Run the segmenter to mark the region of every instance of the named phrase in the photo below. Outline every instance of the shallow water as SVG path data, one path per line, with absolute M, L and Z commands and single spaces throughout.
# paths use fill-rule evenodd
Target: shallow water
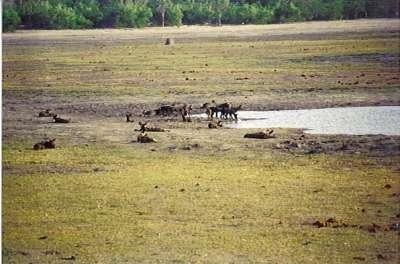
M 373 134 L 396 135 L 400 135 L 400 106 L 376 106 L 372 107 L 353 107 L 331 108 L 318 109 L 296 110 L 268 111 L 238 111 L 239 121 L 235 122 L 227 123 L 225 127 L 238 128 L 271 128 L 275 127 L 290 128 L 304 128 L 306 133 L 319 134 L 339 134 L 360 135 Z

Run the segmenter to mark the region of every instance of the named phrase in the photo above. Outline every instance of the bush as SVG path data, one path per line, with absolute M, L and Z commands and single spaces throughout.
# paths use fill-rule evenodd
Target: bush
M 210 23 L 213 19 L 214 17 L 214 13 L 211 6 L 205 3 L 197 2 L 193 2 L 183 8 L 183 22 L 186 24 Z
M 167 11 L 167 15 L 166 13 L 168 24 L 169 24 L 173 26 L 181 26 L 182 24 L 183 13 L 181 9 L 180 5 L 172 5 Z
M 118 14 L 116 18 L 116 26 L 121 27 L 138 27 L 138 28 L 146 26 L 149 22 L 152 16 L 152 14 L 151 9 L 144 5 L 138 5 L 131 3 L 128 4 L 119 6 L 119 10 Z
M 69 7 L 62 3 L 58 3 L 53 5 L 48 1 L 40 1 L 38 2 L 30 0 L 23 4 L 20 8 L 20 13 L 22 18 L 22 22 L 29 28 L 51 29 L 55 29 L 78 28 L 83 26 L 81 25 L 88 25 L 89 23 L 85 18 L 76 14 L 73 8 Z
M 77 28 L 77 16 L 74 10 L 73 9 L 62 4 L 57 4 L 57 5 L 51 8 L 50 11 L 50 28 L 56 29 Z
M 77 15 L 77 24 L 82 26 L 86 28 L 91 28 L 98 25 L 103 18 L 103 14 L 100 8 L 99 2 L 95 0 L 84 0 L 86 1 L 81 1 L 74 6 L 74 9 Z
M 32 1 L 28 1 L 20 7 L 20 13 L 23 24 L 30 28 L 41 28 L 46 29 L 50 28 L 51 24 L 51 13 L 50 15 L 51 6 L 49 2 L 45 1 L 36 2 Z
M 5 6 L 3 9 L 3 15 L 2 13 L 3 19 L 2 23 L 3 28 L 3 32 L 10 32 L 15 31 L 21 22 L 21 20 L 17 12 L 14 8 Z

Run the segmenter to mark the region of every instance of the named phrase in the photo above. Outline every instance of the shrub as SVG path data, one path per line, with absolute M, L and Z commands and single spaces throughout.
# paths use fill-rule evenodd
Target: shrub
M 180 5 L 172 5 L 167 11 L 167 20 L 170 25 L 174 26 L 178 26 L 182 25 L 183 12 L 182 11 Z
M 121 27 L 138 27 L 138 28 L 146 26 L 149 22 L 152 16 L 152 14 L 151 9 L 144 5 L 138 5 L 131 3 L 124 5 L 120 5 L 118 14 L 116 18 L 116 26 Z

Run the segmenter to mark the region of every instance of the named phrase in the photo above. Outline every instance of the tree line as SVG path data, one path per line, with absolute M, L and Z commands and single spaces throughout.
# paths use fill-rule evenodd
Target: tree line
M 328 20 L 370 18 L 388 18 L 399 17 L 399 0 L 393 0 L 5 0 L 3 4 L 3 31 L 13 31 L 20 27 L 31 29 L 78 29 L 101 28 L 139 28 L 147 26 L 175 26 L 197 24 L 263 24 L 318 20 Z

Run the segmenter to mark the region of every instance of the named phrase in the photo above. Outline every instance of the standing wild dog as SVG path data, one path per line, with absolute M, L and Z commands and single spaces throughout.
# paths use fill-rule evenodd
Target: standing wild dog
M 180 109 L 179 107 L 179 111 L 181 115 L 183 122 L 191 122 L 191 116 L 190 116 L 192 109 L 192 105 L 190 105 L 184 104 Z
M 218 117 L 218 113 L 222 113 L 220 115 L 221 118 L 227 110 L 231 108 L 231 107 L 230 103 L 216 104 L 216 103 L 213 99 L 211 103 L 204 103 L 202 107 L 200 108 L 205 109 L 206 109 L 206 113 L 208 117 L 208 119 L 213 119 L 214 116 L 214 114 L 217 119 Z
M 241 111 L 242 105 L 238 105 L 240 106 L 234 107 L 233 106 L 228 109 L 224 109 L 224 111 L 222 115 L 223 115 L 225 119 L 231 119 L 238 120 L 238 116 L 237 113 L 240 109 Z
M 207 114 L 207 118 L 208 120 L 212 120 L 212 114 L 213 112 L 211 108 L 212 106 L 211 107 L 210 103 L 205 103 L 199 108 L 201 109 L 205 109 L 205 113 Z
M 126 122 L 134 122 L 134 120 L 130 118 L 134 115 L 131 113 L 126 113 Z

